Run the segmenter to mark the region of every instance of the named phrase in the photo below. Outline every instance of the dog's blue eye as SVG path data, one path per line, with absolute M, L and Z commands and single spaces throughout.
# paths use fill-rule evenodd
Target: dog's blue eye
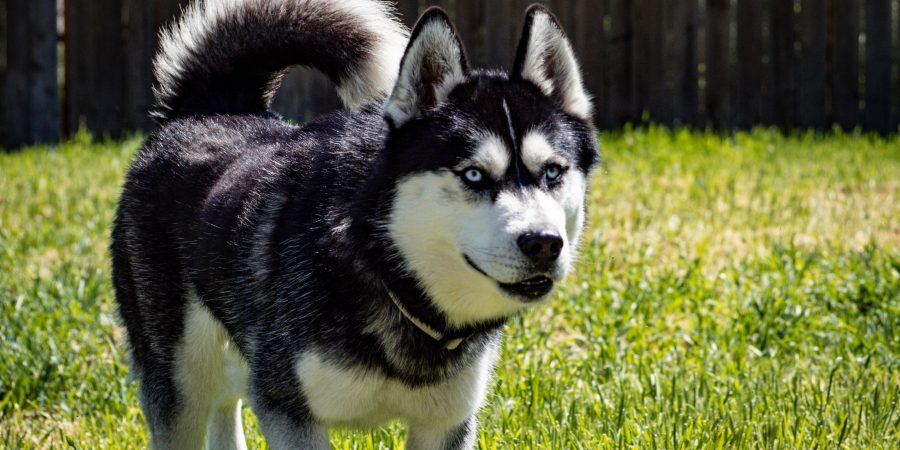
M 470 183 L 475 184 L 481 183 L 483 181 L 484 177 L 483 173 L 478 169 L 470 168 L 465 170 L 464 176 L 466 180 Z
M 545 170 L 545 176 L 548 182 L 554 182 L 558 180 L 561 176 L 563 171 L 561 167 L 557 165 L 553 164 L 548 166 Z
M 469 189 L 476 191 L 483 191 L 493 186 L 493 181 L 483 170 L 476 167 L 469 167 L 455 173 Z

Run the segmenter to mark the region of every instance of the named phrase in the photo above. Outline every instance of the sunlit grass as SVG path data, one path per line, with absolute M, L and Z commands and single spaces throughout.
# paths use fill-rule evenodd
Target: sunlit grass
M 900 145 L 900 141 L 853 134 L 785 136 L 764 130 L 727 136 L 652 128 L 602 134 L 604 163 L 591 184 L 589 223 L 577 270 L 552 303 L 513 321 L 507 328 L 505 351 L 488 404 L 481 414 L 480 448 L 900 448 Z M 128 369 L 109 279 L 107 237 L 121 178 L 139 141 L 97 142 L 82 136 L 65 145 L 0 155 L 0 448 L 134 448 L 147 446 L 147 434 Z M 368 432 L 335 431 L 334 448 L 400 448 L 406 433 L 401 423 Z M 249 409 L 244 413 L 251 447 L 264 446 Z

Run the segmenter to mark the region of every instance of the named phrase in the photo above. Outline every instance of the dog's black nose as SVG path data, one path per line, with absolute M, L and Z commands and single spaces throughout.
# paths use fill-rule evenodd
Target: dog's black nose
M 540 266 L 547 266 L 556 261 L 560 254 L 564 244 L 562 237 L 553 232 L 540 232 L 536 233 L 527 233 L 520 236 L 517 241 L 519 247 L 526 256 L 535 263 Z

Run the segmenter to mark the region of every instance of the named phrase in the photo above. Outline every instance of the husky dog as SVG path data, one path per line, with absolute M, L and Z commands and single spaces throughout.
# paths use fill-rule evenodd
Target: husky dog
M 584 219 L 585 182 L 598 157 L 590 105 L 571 46 L 557 20 L 541 5 L 529 8 L 512 72 L 472 70 L 450 20 L 439 8 L 426 11 L 410 34 L 396 21 L 389 6 L 374 0 L 205 0 L 187 8 L 179 22 L 163 34 L 155 65 L 158 130 L 149 136 L 127 175 L 112 235 L 113 280 L 154 449 L 245 448 L 241 419 L 241 399 L 248 399 L 270 448 L 329 448 L 328 426 L 370 426 L 398 418 L 410 424 L 408 449 L 472 448 L 476 434 L 476 415 L 485 397 L 500 344 L 501 328 L 509 318 L 545 299 L 571 266 Z M 330 76 L 347 108 L 300 126 L 285 123 L 267 109 L 284 70 L 293 65 L 311 66 Z

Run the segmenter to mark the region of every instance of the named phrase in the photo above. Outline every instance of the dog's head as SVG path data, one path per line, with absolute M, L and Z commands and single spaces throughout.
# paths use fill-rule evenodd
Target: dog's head
M 571 267 L 584 220 L 584 200 L 588 176 L 598 157 L 590 104 L 571 45 L 556 19 L 543 6 L 530 7 L 512 73 L 468 69 L 464 49 L 447 16 L 439 8 L 427 11 L 415 27 L 401 65 L 400 77 L 387 103 L 385 117 L 391 126 L 386 167 L 397 180 L 385 228 L 406 269 L 415 276 L 450 324 L 460 326 L 506 317 L 545 298 Z

